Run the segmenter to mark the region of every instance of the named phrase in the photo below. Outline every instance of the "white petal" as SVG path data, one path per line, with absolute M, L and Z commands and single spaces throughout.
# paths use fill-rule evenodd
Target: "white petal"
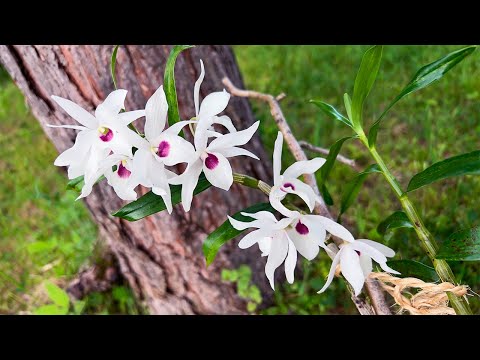
M 119 137 L 117 145 L 125 145 L 131 147 L 136 147 L 137 149 L 141 149 L 149 151 L 151 147 L 147 141 L 134 131 L 133 131 L 126 127 L 125 127 L 119 131 L 118 130 Z
M 353 287 L 355 296 L 359 295 L 363 287 L 365 279 L 360 263 L 359 255 L 349 245 L 345 245 L 342 249 L 340 259 L 340 263 L 341 271 L 345 278 L 350 284 Z
M 233 172 L 231 166 L 229 162 L 222 154 L 214 152 L 210 152 L 207 158 L 203 163 L 203 170 L 208 181 L 214 186 L 222 189 L 228 191 L 233 183 Z M 212 155 L 216 160 L 209 162 L 209 157 L 210 159 Z
M 377 262 L 384 271 L 395 274 L 400 274 L 400 273 L 391 268 L 386 264 L 387 260 L 384 254 L 383 254 L 378 250 L 366 244 L 365 242 L 355 241 L 349 245 L 356 250 L 357 250 L 363 255 L 368 256 Z
M 258 244 L 259 248 L 262 253 L 261 256 L 268 256 L 270 252 L 271 248 L 272 239 L 269 235 L 269 237 L 264 237 L 258 240 Z
M 202 168 L 203 163 L 200 161 L 196 161 L 189 165 L 186 170 L 182 175 L 187 175 L 183 178 L 182 187 L 182 204 L 184 211 L 188 212 L 190 210 L 191 204 L 193 197 L 193 193 L 198 181 Z
M 346 241 L 351 242 L 355 241 L 354 237 L 353 236 L 346 228 L 334 221 L 325 217 L 319 216 L 317 217 L 318 221 L 324 226 L 326 230 L 334 236 L 338 237 Z
M 59 97 L 53 95 L 52 98 L 64 111 L 81 124 L 91 129 L 96 129 L 98 126 L 98 122 L 96 118 L 91 114 L 81 107 L 70 100 Z
M 244 249 L 251 247 L 253 245 L 258 242 L 258 240 L 268 235 L 268 231 L 260 229 L 261 230 L 257 230 L 253 231 L 242 238 L 238 244 L 239 248 Z
M 318 215 L 306 215 L 302 216 L 302 222 L 306 225 L 307 225 L 310 231 L 310 236 L 313 237 L 313 238 L 317 245 L 324 247 L 325 245 L 326 234 L 326 230 L 324 226 L 321 222 L 318 221 Z
M 294 211 L 290 210 L 284 206 L 281 202 L 281 197 L 279 197 L 277 192 L 274 190 L 272 190 L 269 195 L 269 201 L 272 207 L 283 215 L 289 217 L 293 218 L 300 214 L 296 211 Z
M 276 269 L 280 266 L 285 259 L 287 255 L 288 249 L 288 239 L 283 231 L 277 232 L 272 240 L 271 247 L 267 262 L 265 268 L 265 272 L 271 286 L 274 291 L 274 273 Z
M 287 168 L 283 174 L 284 178 L 297 178 L 304 174 L 312 174 L 316 172 L 326 161 L 326 159 L 319 157 L 306 161 L 300 161 L 296 162 Z
M 168 105 L 162 84 L 149 99 L 147 102 L 145 109 L 146 118 L 144 130 L 147 140 L 151 141 L 160 135 L 165 126 L 167 119 Z
M 278 185 L 280 182 L 281 164 L 283 141 L 283 136 L 281 132 L 279 131 L 277 135 L 277 136 L 274 147 L 273 160 L 273 167 L 274 185 Z
M 220 153 L 223 155 L 228 158 L 238 156 L 247 156 L 253 158 L 257 160 L 260 160 L 256 155 L 249 151 L 245 149 L 236 147 L 229 147 L 231 148 L 220 149 L 216 151 Z
M 125 108 L 124 103 L 127 94 L 127 90 L 122 89 L 118 89 L 110 93 L 104 101 L 103 103 L 99 104 L 95 112 L 95 116 L 100 123 L 107 121 L 113 117 L 117 116 L 121 110 Z
M 200 87 L 203 81 L 205 74 L 204 65 L 202 60 L 200 59 L 201 72 L 200 73 L 199 77 L 195 83 L 194 88 L 194 95 L 195 113 L 198 118 L 199 112 L 199 95 Z
M 152 155 L 151 152 L 143 149 L 138 149 L 135 153 L 133 157 L 132 166 L 132 177 L 140 184 L 144 186 L 149 188 L 153 185 L 151 181 L 148 177 L 148 172 L 149 164 L 152 159 Z
M 219 124 L 223 126 L 231 133 L 233 133 L 237 131 L 230 117 L 226 115 L 224 115 L 219 117 L 217 116 L 214 117 L 214 123 Z
M 291 284 L 294 282 L 294 271 L 296 266 L 297 258 L 297 251 L 293 242 L 286 236 L 288 240 L 288 252 L 287 256 L 285 260 L 285 272 L 287 281 Z
M 395 251 L 388 247 L 382 244 L 371 240 L 365 239 L 358 239 L 355 241 L 359 241 L 364 243 L 374 248 L 379 251 L 384 255 L 387 257 L 394 257 L 395 255 Z
M 278 221 L 274 215 L 274 214 L 268 211 L 260 211 L 256 213 L 251 213 L 241 212 L 242 215 L 253 218 L 254 219 L 267 221 L 268 222 L 277 223 Z
M 206 149 L 208 141 L 209 135 L 209 129 L 213 122 L 213 118 L 208 119 L 206 118 L 202 118 L 197 122 L 194 135 L 194 144 L 197 151 L 201 152 Z
M 319 254 L 318 236 L 322 237 L 322 234 L 315 233 L 314 229 L 310 226 L 312 225 L 303 219 L 298 220 L 293 223 L 293 228 L 287 231 L 290 238 L 293 242 L 298 252 L 304 257 L 308 260 L 312 260 Z M 309 229 L 307 234 L 298 232 L 297 230 L 298 221 Z M 322 226 L 318 227 L 325 233 L 325 231 Z M 325 239 L 325 235 L 323 235 L 323 240 Z
M 190 162 L 196 158 L 195 150 L 192 144 L 181 137 L 176 135 L 172 135 L 164 132 L 152 142 L 155 146 L 159 146 L 159 149 L 156 155 L 156 157 L 166 165 L 171 166 L 181 163 L 186 163 Z
M 373 267 L 372 263 L 372 259 L 368 256 L 363 254 L 362 253 L 359 257 L 361 267 L 365 278 L 369 277 L 368 276 L 372 271 Z
M 230 98 L 230 94 L 225 91 L 215 92 L 210 94 L 205 97 L 201 103 L 198 118 L 199 119 L 212 117 L 224 111 L 228 104 Z
M 65 128 L 79 130 L 88 130 L 88 128 L 84 126 L 76 125 L 52 125 L 48 124 L 45 126 L 52 128 Z
M 333 260 L 339 251 L 338 247 L 333 243 L 329 243 L 328 245 L 323 244 L 322 248 L 324 248 L 328 256 Z
M 189 124 L 196 123 L 196 121 L 179 121 L 165 129 L 163 133 L 167 133 L 173 135 L 178 135 L 183 128 L 187 125 Z
M 173 207 L 172 209 L 171 195 L 167 177 L 165 171 L 164 165 L 157 161 L 153 160 L 154 161 L 150 161 L 150 167 L 148 175 L 152 182 L 152 192 L 162 197 L 166 206 L 168 213 L 172 213 Z
M 138 119 L 145 116 L 145 110 L 137 110 L 135 111 L 131 111 L 125 112 L 118 114 L 118 119 L 120 120 L 122 124 L 126 126 Z
M 90 148 L 95 140 L 95 131 L 87 130 L 86 131 L 82 131 L 77 134 L 76 139 L 74 145 L 70 148 L 61 153 L 55 160 L 54 165 L 59 166 L 67 166 L 73 163 L 77 163 L 84 159 Z
M 282 189 L 288 193 L 295 194 L 302 198 L 309 208 L 311 213 L 313 210 L 315 205 L 316 199 L 316 195 L 312 188 L 308 185 L 297 179 L 292 178 L 288 178 L 283 180 L 281 184 Z M 291 184 L 295 188 L 284 186 L 287 184 Z
M 251 139 L 258 128 L 259 124 L 259 120 L 247 129 L 223 135 L 215 139 L 211 142 L 207 148 L 210 151 L 215 151 L 221 149 L 229 148 L 235 146 L 240 146 L 245 144 Z
M 332 281 L 336 271 L 336 268 L 340 261 L 340 257 L 343 249 L 339 251 L 338 251 L 334 258 L 333 259 L 329 273 L 326 281 L 324 285 L 318 292 L 318 293 L 322 293 L 328 288 Z

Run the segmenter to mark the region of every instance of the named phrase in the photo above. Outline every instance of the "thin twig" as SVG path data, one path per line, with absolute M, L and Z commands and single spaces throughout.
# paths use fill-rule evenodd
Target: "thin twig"
M 315 146 L 303 140 L 302 139 L 299 143 L 301 147 L 309 151 L 325 155 L 329 155 L 329 149 L 327 149 Z M 355 161 L 355 160 L 346 157 L 340 154 L 336 156 L 337 161 L 353 168 L 354 170 L 359 171 L 359 168 Z
M 265 94 L 249 90 L 241 90 L 234 86 L 230 79 L 224 77 L 222 81 L 230 93 L 234 96 L 258 99 L 263 101 L 269 104 L 271 113 L 291 152 L 297 161 L 303 161 L 308 159 L 305 153 L 293 134 L 279 105 L 277 98 L 269 94 Z M 385 298 L 381 289 L 370 282 L 366 282 L 366 286 L 367 290 L 370 294 L 370 299 L 375 299 L 372 303 L 374 308 L 364 300 L 355 296 L 350 286 L 347 286 L 351 294 L 351 298 L 361 315 L 376 315 L 374 314 L 390 315 L 391 313 L 385 302 Z M 319 191 L 315 176 L 311 174 L 304 174 L 305 183 L 311 186 L 318 196 L 320 201 L 316 203 L 315 212 L 318 214 L 333 219 Z M 278 98 L 282 99 L 284 97 L 280 96 Z

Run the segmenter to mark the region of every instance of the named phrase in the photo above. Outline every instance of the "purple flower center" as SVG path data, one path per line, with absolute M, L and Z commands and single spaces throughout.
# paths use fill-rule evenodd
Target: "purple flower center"
M 212 170 L 216 168 L 219 163 L 218 157 L 212 154 L 208 154 L 208 155 L 205 160 L 205 166 L 210 170 Z
M 100 140 L 102 140 L 104 142 L 108 142 L 113 139 L 113 132 L 111 129 L 107 128 L 103 128 L 102 127 L 103 131 L 100 131 Z
M 108 128 L 104 128 L 106 129 L 102 132 L 101 131 L 100 139 L 104 142 L 108 142 L 112 140 L 114 135 L 112 130 Z
M 283 184 L 282 188 L 280 189 L 283 190 L 285 192 L 286 192 L 285 188 L 289 188 L 294 191 L 295 191 L 295 186 L 291 183 L 288 182 L 288 183 Z
M 120 178 L 125 179 L 129 178 L 131 174 L 131 171 L 130 171 L 124 166 L 122 162 L 120 162 L 118 166 L 118 168 L 117 173 Z
M 300 234 L 303 235 L 307 235 L 309 232 L 309 230 L 307 226 L 299 221 L 298 222 L 295 227 L 296 231 Z
M 356 253 L 360 256 L 361 256 L 361 252 L 357 250 L 355 250 Z
M 157 153 L 159 157 L 167 157 L 170 151 L 170 144 L 166 141 L 161 141 L 158 147 L 158 151 Z

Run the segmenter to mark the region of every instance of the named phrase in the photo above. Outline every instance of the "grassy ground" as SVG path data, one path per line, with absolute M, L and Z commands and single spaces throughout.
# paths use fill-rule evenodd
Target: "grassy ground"
M 27 311 L 45 302 L 42 284 L 47 278 L 61 285 L 76 272 L 92 250 L 97 232 L 81 202 L 74 202 L 75 195 L 64 191 L 66 179 L 62 171 L 52 165 L 57 153 L 28 111 L 21 95 L 4 73 L 0 73 L 0 241 L 0 312 Z M 478 149 L 477 135 L 480 129 L 480 70 L 478 64 L 478 54 L 474 54 L 438 83 L 403 100 L 389 114 L 379 135 L 378 149 L 403 185 L 416 173 L 432 163 L 445 157 Z M 282 106 L 296 136 L 327 148 L 337 139 L 350 134 L 347 129 L 323 116 L 308 100 L 314 98 L 329 102 L 343 112 L 343 92 L 352 93 L 353 79 L 366 46 L 236 46 L 235 50 L 247 87 L 275 94 L 284 92 L 289 96 L 282 101 Z M 415 192 L 415 200 L 430 230 L 441 240 L 457 229 L 480 224 L 480 216 L 476 196 L 480 191 L 480 177 L 468 176 L 460 179 L 445 181 Z M 357 235 L 384 242 L 398 251 L 398 258 L 411 258 L 428 263 L 413 232 L 401 231 L 384 240 L 375 231 L 377 224 L 393 211 L 401 208 L 383 178 L 372 176 L 361 191 L 357 202 L 347 212 L 343 222 Z M 276 293 L 277 303 L 265 313 L 314 313 L 337 312 L 354 312 L 341 281 L 335 281 L 330 290 L 320 296 L 315 293 L 323 284 L 330 263 L 323 254 L 319 261 L 304 264 L 304 281 L 300 278 L 292 286 L 284 286 Z M 387 46 L 384 51 L 384 59 L 377 82 L 366 107 L 366 120 L 371 121 L 408 81 L 419 67 L 440 57 L 459 46 Z M 136 312 L 126 288 L 119 287 L 108 295 L 95 294 L 88 298 L 85 313 Z M 337 213 L 343 185 L 355 175 L 354 171 L 338 163 L 332 172 L 329 188 L 335 201 L 332 212 Z M 265 145 L 271 152 L 277 131 L 264 104 L 253 103 L 255 114 L 262 121 L 260 132 Z M 475 263 L 453 263 L 453 267 L 460 281 L 470 284 L 475 291 L 480 291 L 480 267 Z M 372 163 L 365 152 L 356 142 L 345 143 L 343 154 L 355 159 L 364 167 Z M 475 309 L 479 309 L 478 299 L 471 299 Z

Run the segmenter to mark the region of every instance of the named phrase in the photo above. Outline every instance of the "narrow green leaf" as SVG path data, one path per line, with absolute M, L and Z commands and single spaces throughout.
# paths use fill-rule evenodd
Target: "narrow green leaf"
M 64 308 L 68 308 L 70 302 L 69 298 L 67 294 L 64 290 L 60 288 L 56 285 L 50 282 L 46 282 L 45 284 L 45 288 L 50 299 L 52 301 L 58 306 Z
M 334 202 L 332 197 L 330 193 L 325 184 L 322 184 L 321 189 L 322 196 L 326 204 L 326 205 L 330 206 L 334 205 Z
M 311 101 L 309 102 L 314 104 L 321 109 L 324 113 L 332 118 L 332 119 L 337 120 L 349 126 L 349 127 L 353 127 L 351 121 L 340 113 L 331 105 L 321 101 L 317 100 L 309 100 Z
M 479 150 L 445 159 L 432 165 L 414 176 L 410 181 L 407 188 L 407 192 L 415 190 L 424 186 L 443 179 L 465 175 L 476 175 L 480 174 L 480 150 Z
M 38 308 L 33 311 L 34 316 L 35 315 L 64 315 L 68 314 L 68 307 L 67 309 L 54 304 L 48 304 L 50 305 L 45 305 Z
M 379 224 L 377 228 L 377 232 L 381 235 L 385 235 L 387 231 L 399 228 L 414 228 L 408 217 L 403 211 L 396 211 Z
M 480 261 L 480 226 L 470 229 L 462 230 L 452 234 L 441 244 L 440 249 L 436 257 L 438 259 L 442 259 L 454 261 Z
M 228 219 L 223 224 L 210 234 L 207 237 L 203 245 L 203 252 L 205 256 L 207 266 L 209 266 L 214 260 L 221 246 L 244 231 L 233 228 Z M 237 220 L 246 222 L 253 221 L 253 219 L 242 215 L 241 212 L 254 213 L 261 211 L 268 211 L 273 213 L 274 210 L 269 203 L 260 203 L 247 208 L 233 215 L 232 217 Z
M 338 218 L 340 218 L 353 203 L 355 200 L 367 176 L 372 173 L 381 173 L 381 170 L 377 164 L 373 164 L 368 167 L 362 172 L 357 175 L 353 180 L 345 186 L 345 191 L 342 196 L 340 213 Z
M 112 214 L 113 216 L 122 218 L 131 221 L 136 221 L 148 216 L 162 211 L 166 209 L 166 206 L 162 198 L 151 191 L 135 201 L 131 202 Z M 172 205 L 175 205 L 181 202 L 181 185 L 170 185 Z M 194 196 L 212 186 L 208 181 L 202 172 L 197 185 L 194 191 Z
M 111 59 L 111 75 L 115 89 L 117 89 L 116 75 L 115 71 L 116 65 L 117 52 L 119 47 L 119 45 L 116 45 L 113 51 Z
M 174 71 L 176 60 L 178 55 L 184 50 L 195 47 L 191 45 L 175 45 L 172 49 L 166 63 L 164 75 L 164 89 L 168 105 L 168 120 L 170 125 L 180 121 L 180 117 L 179 113 L 175 82 Z
M 443 77 L 447 72 L 469 55 L 476 49 L 476 46 L 470 46 L 452 52 L 441 58 L 419 69 L 412 79 L 385 109 L 377 121 L 373 125 L 369 132 L 368 138 L 370 147 L 375 144 L 378 130 L 381 121 L 386 114 L 396 103 L 409 94 L 424 88 Z
M 365 52 L 355 80 L 351 110 L 353 129 L 361 129 L 364 103 L 373 86 L 379 70 L 382 56 L 383 46 L 373 46 Z
M 82 189 L 84 185 L 84 176 L 80 176 L 78 177 L 73 179 L 68 182 L 66 188 L 68 190 L 73 190 L 79 193 L 81 193 Z M 96 184 L 105 179 L 105 176 L 102 175 L 96 182 Z
M 401 273 L 400 275 L 394 275 L 401 278 L 412 277 L 418 278 L 424 281 L 429 282 L 434 282 L 439 281 L 439 278 L 435 270 L 435 269 L 420 262 L 412 260 L 391 260 L 387 261 L 387 265 L 393 269 Z
M 344 104 L 347 112 L 348 118 L 351 122 L 352 118 L 351 103 L 350 95 L 349 97 L 348 93 L 345 93 L 344 96 Z
M 336 159 L 345 141 L 346 141 L 355 137 L 349 136 L 351 137 L 345 137 L 338 140 L 330 147 L 329 152 L 327 156 L 325 164 L 320 168 L 321 181 L 320 183 L 321 185 L 325 184 L 336 161 Z

